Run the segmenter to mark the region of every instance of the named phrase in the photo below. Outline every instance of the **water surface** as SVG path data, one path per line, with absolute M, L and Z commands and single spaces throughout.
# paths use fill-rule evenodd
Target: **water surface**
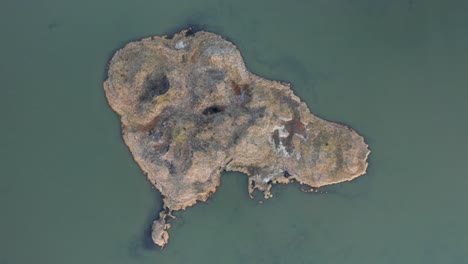
M 467 114 L 468 24 L 467 1 L 403 0 L 227 1 L 210 0 L 134 1 L 99 1 L 5 0 L 0 9 L 0 115 L 2 122 L 0 133 L 0 264 L 48 263 L 284 263 L 467 263 L 468 229 L 466 155 L 468 127 Z M 152 35 L 171 33 L 190 24 L 197 24 L 227 37 L 238 46 L 250 70 L 265 78 L 292 82 L 294 90 L 309 106 L 314 113 L 326 119 L 346 123 L 364 135 L 372 150 L 368 173 L 356 181 L 324 188 L 320 194 L 303 194 L 296 185 L 273 187 L 274 198 L 261 205 L 247 197 L 247 176 L 235 173 L 223 174 L 221 187 L 208 202 L 178 214 L 179 218 L 171 230 L 171 240 L 164 252 L 152 247 L 149 240 L 149 225 L 162 205 L 159 194 L 152 189 L 121 140 L 118 117 L 108 107 L 102 87 L 107 62 L 115 51 L 129 41 Z

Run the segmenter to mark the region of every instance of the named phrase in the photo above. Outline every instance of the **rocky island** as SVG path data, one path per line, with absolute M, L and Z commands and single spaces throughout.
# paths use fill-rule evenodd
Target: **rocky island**
M 161 192 L 164 204 L 158 218 L 153 222 L 152 233 L 153 242 L 163 248 L 168 241 L 170 224 L 166 222 L 173 212 L 207 200 L 220 184 L 220 179 L 222 171 L 238 171 L 247 174 L 249 195 L 256 189 L 263 192 L 266 199 L 271 196 L 270 190 L 273 184 L 295 181 L 311 187 L 317 187 L 351 180 L 365 173 L 367 168 L 368 147 L 363 138 L 352 129 L 344 125 L 324 120 L 311 114 L 306 104 L 294 94 L 289 84 L 264 79 L 249 72 L 238 49 L 232 43 L 213 33 L 183 31 L 173 36 L 151 37 L 130 43 L 115 53 L 109 64 L 108 77 L 103 84 L 110 107 L 121 117 L 123 139 L 151 184 Z

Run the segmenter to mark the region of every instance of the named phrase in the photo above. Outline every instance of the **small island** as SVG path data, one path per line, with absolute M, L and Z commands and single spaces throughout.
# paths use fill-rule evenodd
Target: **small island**
M 162 248 L 168 243 L 170 225 L 167 221 L 173 211 L 182 210 L 197 203 L 206 201 L 218 188 L 222 171 L 238 171 L 248 175 L 248 191 L 251 196 L 255 189 L 264 193 L 265 199 L 272 196 L 270 190 L 274 184 L 295 181 L 311 187 L 318 187 L 352 180 L 366 172 L 369 149 L 363 138 L 348 126 L 324 120 L 312 114 L 305 103 L 293 93 L 290 84 L 268 80 L 255 75 L 248 71 L 239 50 L 230 42 L 215 34 L 203 31 L 195 32 L 185 30 L 171 37 L 157 36 L 130 43 L 115 53 L 109 64 L 108 77 L 103 84 L 110 107 L 120 116 L 122 124 L 122 135 L 134 158 L 153 186 L 158 189 L 163 197 L 164 204 L 158 218 L 153 222 L 152 233 L 153 242 Z

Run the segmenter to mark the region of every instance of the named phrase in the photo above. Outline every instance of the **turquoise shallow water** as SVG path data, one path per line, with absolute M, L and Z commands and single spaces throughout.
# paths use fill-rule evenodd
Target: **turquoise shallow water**
M 0 116 L 2 121 L 0 138 L 0 263 L 272 263 L 467 263 L 468 228 L 466 155 L 468 127 L 467 118 L 468 21 L 466 1 L 402 0 L 226 1 L 207 0 L 199 1 L 99 1 L 5 0 L 0 9 Z M 161 206 L 160 194 L 152 190 L 120 138 L 119 120 L 107 105 L 102 88 L 106 65 L 115 50 L 128 42 L 145 36 L 171 33 L 191 23 L 202 25 L 207 29 L 222 34 L 238 45 L 250 70 L 266 78 L 291 82 L 294 90 L 318 116 L 350 125 L 365 136 L 372 150 L 368 173 L 356 181 L 323 188 L 321 195 L 301 193 L 296 185 L 273 187 L 274 198 L 260 205 L 248 198 L 246 175 L 227 173 L 223 175 L 221 187 L 209 201 L 178 214 L 179 218 L 171 230 L 171 241 L 164 251 L 154 249 L 149 242 L 149 225 Z

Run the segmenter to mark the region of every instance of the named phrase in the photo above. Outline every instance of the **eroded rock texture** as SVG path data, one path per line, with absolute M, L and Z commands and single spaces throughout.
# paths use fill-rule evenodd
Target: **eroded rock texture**
M 162 248 L 167 242 L 169 237 L 167 230 L 170 226 L 165 222 L 171 211 L 183 209 L 200 201 L 205 201 L 219 187 L 221 171 L 239 171 L 248 175 L 250 194 L 256 189 L 264 192 L 266 198 L 271 197 L 270 188 L 274 183 L 287 183 L 293 179 L 303 184 L 315 187 L 351 180 L 365 173 L 367 166 L 368 147 L 363 138 L 347 126 L 323 120 L 311 114 L 307 106 L 293 93 L 289 84 L 272 81 L 256 76 L 248 71 L 238 50 L 233 44 L 213 33 L 199 32 L 192 34 L 183 31 L 170 39 L 163 37 L 153 37 L 130 43 L 116 53 L 110 62 L 108 78 L 104 83 L 107 98 L 112 108 L 121 116 L 123 137 L 133 156 L 152 184 L 160 191 L 164 198 L 164 208 L 153 224 L 153 241 Z

